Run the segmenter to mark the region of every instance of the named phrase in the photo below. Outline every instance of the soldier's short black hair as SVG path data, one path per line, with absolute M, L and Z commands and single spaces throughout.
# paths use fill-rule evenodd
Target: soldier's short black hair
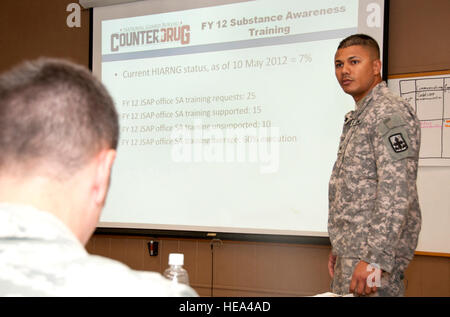
M 338 49 L 340 49 L 345 48 L 350 46 L 359 45 L 368 47 L 375 53 L 375 57 L 380 60 L 380 49 L 378 44 L 377 41 L 370 36 L 365 34 L 355 34 L 350 36 L 349 36 L 341 41 L 338 47 Z
M 118 117 L 113 100 L 101 82 L 95 78 L 87 68 L 65 60 L 57 59 L 41 58 L 36 60 L 25 62 L 0 76 L 0 173 L 10 171 L 13 166 L 20 171 L 25 169 L 29 174 L 36 168 L 45 165 L 47 170 L 60 176 L 69 175 L 105 148 L 117 148 L 119 133 Z

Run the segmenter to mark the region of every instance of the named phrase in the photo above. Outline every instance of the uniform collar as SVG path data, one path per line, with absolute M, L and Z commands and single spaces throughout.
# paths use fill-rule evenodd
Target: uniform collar
M 363 97 L 360 101 L 358 101 L 355 105 L 356 110 L 353 110 L 349 112 L 345 115 L 345 124 L 349 123 L 354 120 L 358 119 L 370 103 L 374 97 L 375 96 L 379 94 L 381 90 L 385 89 L 387 87 L 385 82 L 383 81 L 382 81 L 369 91 L 367 95 Z
M 378 95 L 380 91 L 386 87 L 386 83 L 383 81 L 379 83 L 369 91 L 367 95 L 358 102 L 356 104 L 356 116 L 359 116 L 365 109 L 370 102 L 374 97 L 374 96 Z
M 48 212 L 40 210 L 30 205 L 26 205 L 7 203 L 0 203 L 0 239 L 37 239 L 50 241 L 59 240 L 57 241 L 75 242 L 81 246 L 80 242 L 64 223 L 55 216 Z

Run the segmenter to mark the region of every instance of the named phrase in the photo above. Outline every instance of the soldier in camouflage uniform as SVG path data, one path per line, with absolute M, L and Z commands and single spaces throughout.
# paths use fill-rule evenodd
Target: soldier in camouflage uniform
M 196 292 L 188 286 L 173 284 L 158 273 L 135 271 L 116 261 L 98 256 L 89 255 L 84 248 L 95 228 L 106 198 L 112 165 L 115 157 L 119 133 L 118 118 L 112 99 L 101 83 L 85 68 L 59 60 L 43 59 L 22 65 L 0 76 L 0 296 L 197 296 Z
M 421 225 L 421 217 L 416 186 L 420 140 L 420 124 L 413 109 L 407 102 L 391 93 L 380 77 L 381 65 L 377 42 L 368 36 L 360 34 L 348 37 L 341 42 L 335 56 L 335 66 L 336 76 L 343 90 L 354 98 L 357 109 L 346 114 L 337 157 L 329 184 L 329 209 L 328 230 L 332 247 L 328 266 L 332 280 L 332 292 L 340 294 L 354 293 L 361 295 L 400 296 L 404 294 L 403 274 L 413 256 L 417 243 Z

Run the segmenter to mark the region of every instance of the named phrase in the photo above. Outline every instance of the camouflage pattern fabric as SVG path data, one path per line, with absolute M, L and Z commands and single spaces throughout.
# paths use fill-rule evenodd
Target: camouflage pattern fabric
M 38 210 L 30 206 L 24 206 L 0 203 L 0 296 L 130 296 L 197 296 L 196 292 L 191 288 L 185 285 L 172 283 L 164 278 L 161 274 L 152 272 L 136 271 L 117 261 L 98 256 L 89 255 L 83 246 L 68 228 L 58 219 L 50 213 Z
M 360 260 L 356 258 L 351 258 L 337 257 L 335 268 L 335 277 L 332 282 L 331 289 L 333 293 L 344 295 L 349 293 L 350 284 L 354 269 Z M 404 286 L 403 275 L 399 274 L 392 274 L 385 272 L 381 272 L 379 279 L 379 284 L 377 292 L 363 296 L 378 297 L 395 297 L 404 296 L 405 287 Z
M 403 273 L 413 256 L 416 247 L 421 226 L 421 216 L 416 185 L 420 139 L 420 124 L 412 108 L 407 102 L 391 93 L 384 81 L 375 86 L 358 104 L 355 111 L 351 111 L 346 115 L 338 153 L 329 184 L 329 209 L 328 228 L 333 254 L 338 256 L 339 266 L 332 286 L 342 294 L 347 292 L 355 262 L 348 259 L 354 259 L 376 264 L 386 273 L 384 291 L 380 289 L 379 294 L 402 294 L 401 286 L 397 281 L 402 279 Z

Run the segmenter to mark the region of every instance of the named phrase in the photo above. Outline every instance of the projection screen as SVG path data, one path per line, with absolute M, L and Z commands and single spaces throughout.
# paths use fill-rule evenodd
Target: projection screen
M 334 74 L 334 56 L 338 43 L 347 36 L 356 33 L 366 33 L 378 40 L 382 52 L 386 49 L 384 0 L 341 0 L 175 1 L 143 1 L 94 9 L 92 71 L 105 85 L 113 97 L 120 117 L 120 140 L 106 204 L 98 228 L 119 228 L 201 233 L 231 233 L 327 237 L 328 182 L 336 155 L 345 113 L 355 108 L 353 99 L 341 91 Z

